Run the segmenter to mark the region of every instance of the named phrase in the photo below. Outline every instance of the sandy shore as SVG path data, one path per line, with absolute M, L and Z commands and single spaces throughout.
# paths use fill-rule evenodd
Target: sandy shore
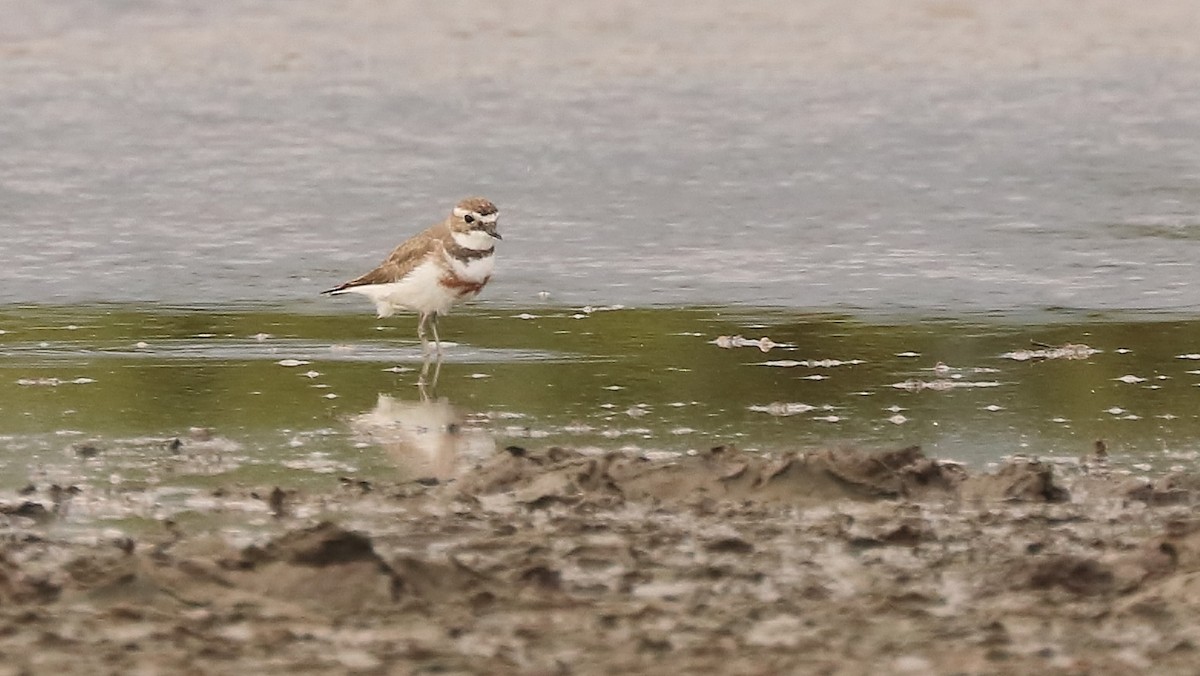
M 925 458 L 917 448 L 876 454 L 844 449 L 765 458 L 723 447 L 690 458 L 659 459 L 513 448 L 497 452 L 455 481 L 382 484 L 347 476 L 332 494 L 305 494 L 282 487 L 223 487 L 213 491 L 214 507 L 253 499 L 274 515 L 272 533 L 257 544 L 238 548 L 205 528 L 165 522 L 159 535 L 71 541 L 45 535 L 56 514 L 81 498 L 69 489 L 38 486 L 3 506 L 9 524 L 0 556 L 0 649 L 10 657 L 0 673 L 602 673 L 857 674 L 874 673 L 1055 674 L 1194 673 L 1200 582 L 1200 525 L 1192 510 L 1200 480 L 1194 473 L 1142 478 L 1109 468 L 1102 457 L 1058 465 L 1017 458 L 986 474 Z

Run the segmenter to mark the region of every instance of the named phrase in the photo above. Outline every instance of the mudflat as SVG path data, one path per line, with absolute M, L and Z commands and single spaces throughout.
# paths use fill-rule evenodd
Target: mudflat
M 164 521 L 156 533 L 58 537 L 49 525 L 72 506 L 103 498 L 69 487 L 32 485 L 2 506 L 8 524 L 0 551 L 0 648 L 8 657 L 1 673 L 663 673 L 775 674 L 950 673 L 1193 673 L 1199 630 L 1193 620 L 1200 605 L 1200 520 L 1193 515 L 1200 477 L 1190 471 L 1148 476 L 1110 465 L 1102 453 L 1064 463 L 1014 457 L 980 472 L 926 457 L 917 447 L 881 452 L 842 448 L 767 456 L 722 446 L 690 456 L 664 457 L 513 446 L 477 462 L 456 480 L 385 483 L 348 475 L 327 492 L 229 485 L 212 490 L 210 512 L 257 510 L 267 525 L 252 543 L 237 543 L 209 525 Z

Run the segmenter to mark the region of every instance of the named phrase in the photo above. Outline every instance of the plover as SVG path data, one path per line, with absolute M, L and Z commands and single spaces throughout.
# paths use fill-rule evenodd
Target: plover
M 456 302 L 474 298 L 492 278 L 495 241 L 502 239 L 497 230 L 498 210 L 492 202 L 478 196 L 460 201 L 446 219 L 402 243 L 376 268 L 357 278 L 321 293 L 332 295 L 355 293 L 363 295 L 374 302 L 379 318 L 385 318 L 402 309 L 419 312 L 418 335 L 425 355 L 429 354 L 430 347 L 426 335 L 426 326 L 432 330 L 434 349 L 440 357 L 441 346 L 437 331 L 438 317 L 447 313 Z

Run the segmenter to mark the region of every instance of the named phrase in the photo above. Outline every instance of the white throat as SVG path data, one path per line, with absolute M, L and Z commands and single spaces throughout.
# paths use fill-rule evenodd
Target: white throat
M 451 233 L 456 244 L 464 248 L 477 251 L 485 251 L 492 250 L 495 244 L 495 240 L 492 236 L 485 232 L 477 230 L 466 232 L 457 232 Z

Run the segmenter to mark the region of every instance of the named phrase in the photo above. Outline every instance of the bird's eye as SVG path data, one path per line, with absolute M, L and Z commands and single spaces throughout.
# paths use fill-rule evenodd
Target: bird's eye
M 472 214 L 468 214 L 464 216 L 464 220 L 467 224 L 471 224 L 475 222 L 475 218 Z

